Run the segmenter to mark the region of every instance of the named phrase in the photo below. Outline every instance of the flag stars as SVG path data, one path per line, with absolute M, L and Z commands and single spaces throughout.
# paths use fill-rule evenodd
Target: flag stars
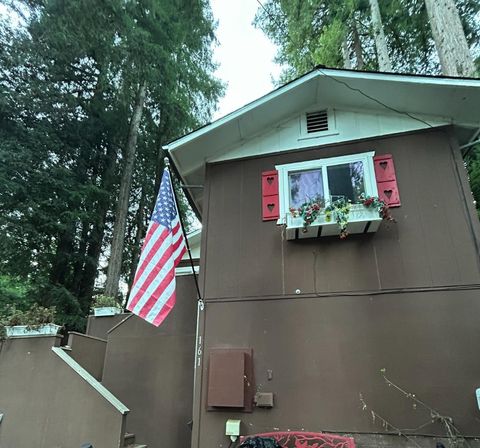
M 176 207 L 174 201 L 173 192 L 173 188 L 171 183 L 170 176 L 163 176 L 158 197 L 155 205 L 155 209 L 152 215 L 152 220 L 170 229 L 172 228 L 171 224 L 174 219 L 176 215 Z

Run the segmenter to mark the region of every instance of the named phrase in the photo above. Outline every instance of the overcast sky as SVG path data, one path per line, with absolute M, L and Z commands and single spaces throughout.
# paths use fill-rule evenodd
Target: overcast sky
M 216 34 L 220 45 L 215 49 L 214 58 L 220 65 L 215 75 L 227 83 L 226 95 L 219 103 L 219 108 L 214 117 L 216 119 L 221 117 L 272 90 L 273 89 L 272 78 L 278 78 L 280 70 L 279 66 L 273 63 L 275 52 L 275 47 L 261 31 L 253 27 L 252 22 L 259 5 L 256 0 L 210 0 L 211 5 L 215 19 L 219 22 Z

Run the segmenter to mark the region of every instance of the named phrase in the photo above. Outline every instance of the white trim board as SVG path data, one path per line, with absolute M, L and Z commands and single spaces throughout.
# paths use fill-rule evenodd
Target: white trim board
M 178 276 L 192 275 L 192 267 L 190 266 L 182 266 L 184 267 L 179 267 L 175 268 L 175 275 Z M 195 275 L 199 273 L 199 266 L 194 266 L 195 271 Z
M 52 347 L 52 351 L 83 379 L 104 398 L 123 415 L 127 414 L 130 410 L 117 398 L 97 380 L 89 373 L 77 362 L 70 357 L 61 347 Z

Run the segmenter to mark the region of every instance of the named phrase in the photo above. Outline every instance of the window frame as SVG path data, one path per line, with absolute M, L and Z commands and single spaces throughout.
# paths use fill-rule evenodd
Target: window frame
M 322 169 L 322 179 L 324 190 L 324 198 L 326 203 L 330 202 L 331 198 L 328 183 L 327 167 L 345 164 L 355 162 L 362 162 L 364 170 L 365 195 L 369 196 L 378 196 L 378 192 L 373 159 L 375 151 L 366 152 L 348 155 L 311 160 L 274 166 L 278 173 L 279 197 L 279 218 L 276 224 L 285 224 L 287 220 L 287 215 L 289 212 L 289 202 L 290 198 L 289 183 L 288 177 L 290 172 L 294 172 L 307 170 Z

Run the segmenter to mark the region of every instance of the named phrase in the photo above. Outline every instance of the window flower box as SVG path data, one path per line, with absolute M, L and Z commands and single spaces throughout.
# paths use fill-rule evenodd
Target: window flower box
M 37 336 L 53 336 L 57 334 L 61 327 L 62 326 L 51 323 L 47 323 L 49 324 L 35 325 L 31 326 L 25 325 L 5 326 L 6 336 L 9 337 L 14 337 Z
M 327 216 L 326 212 L 321 212 L 313 222 L 308 227 L 304 227 L 304 222 L 301 216 L 294 217 L 291 213 L 287 213 L 286 222 L 286 236 L 288 240 L 311 238 L 340 235 L 340 229 L 336 221 L 332 216 Z M 368 208 L 361 204 L 351 204 L 349 212 L 349 217 L 347 227 L 348 234 L 371 233 L 377 231 L 382 220 L 377 210 L 373 208 Z
M 93 315 L 97 317 L 112 316 L 123 312 L 119 302 L 113 297 L 102 294 L 99 294 L 94 297 L 92 309 L 93 309 Z
M 0 340 L 6 337 L 28 337 L 33 336 L 56 335 L 61 326 L 54 324 L 56 311 L 54 307 L 46 308 L 35 303 L 28 310 L 21 310 L 12 305 L 7 306 L 5 313 L 0 320 Z
M 121 308 L 115 307 L 94 307 L 93 310 L 94 316 L 99 317 L 112 316 L 117 314 L 121 314 L 123 310 Z

